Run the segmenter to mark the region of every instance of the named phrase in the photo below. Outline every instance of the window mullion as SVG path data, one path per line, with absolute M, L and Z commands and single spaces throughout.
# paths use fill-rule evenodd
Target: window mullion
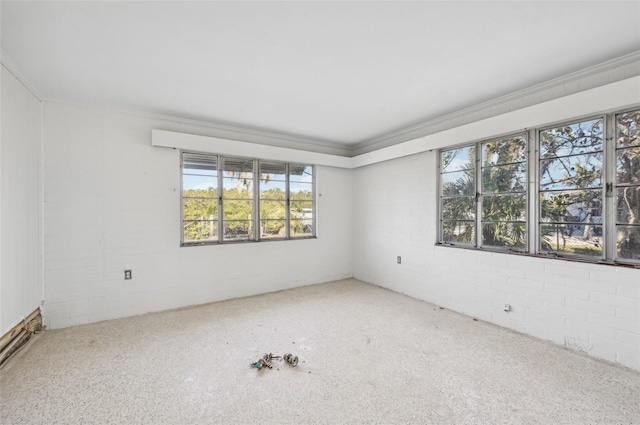
M 218 154 L 217 159 L 217 165 L 218 171 L 217 175 L 218 199 L 218 243 L 222 242 L 224 237 L 223 232 L 224 232 L 223 217 L 223 193 L 224 195 L 223 183 L 224 165 L 222 156 Z
M 482 186 L 482 165 L 481 161 L 482 153 L 482 146 L 480 142 L 477 142 L 475 148 L 475 210 L 475 247 L 479 247 L 482 246 L 482 205 L 483 201 Z
M 285 167 L 285 176 L 286 174 L 285 183 L 285 227 L 286 231 L 285 234 L 286 239 L 291 239 L 290 220 L 290 177 L 290 164 L 286 162 Z
M 253 226 L 254 230 L 253 239 L 255 241 L 259 241 L 261 236 L 260 225 L 260 185 L 261 179 L 259 161 L 258 159 L 253 159 L 253 200 L 254 198 L 253 207 Z
M 539 202 L 540 196 L 539 192 L 540 170 L 540 162 L 539 155 L 540 143 L 539 132 L 534 129 L 528 131 L 530 144 L 528 151 L 528 163 L 527 168 L 529 185 L 528 189 L 529 202 L 528 219 L 529 229 L 528 233 L 529 237 L 529 253 L 539 253 L 539 232 L 540 220 Z
M 614 260 L 616 256 L 616 228 L 615 230 L 616 218 L 615 210 L 616 202 L 615 192 L 616 176 L 616 154 L 615 131 L 616 127 L 615 122 L 616 116 L 612 113 L 605 122 L 605 140 L 603 152 L 604 158 L 603 187 L 603 198 L 604 202 L 603 209 L 603 226 L 604 258 L 607 260 Z

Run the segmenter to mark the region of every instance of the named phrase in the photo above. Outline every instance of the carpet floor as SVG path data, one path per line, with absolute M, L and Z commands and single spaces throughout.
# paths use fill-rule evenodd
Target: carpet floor
M 258 296 L 44 332 L 0 371 L 0 424 L 13 424 L 511 424 L 640 424 L 640 373 L 608 363 L 423 302 L 355 280 L 350 279 Z M 267 353 L 292 353 L 300 358 L 296 368 L 274 358 L 271 369 L 257 369 L 249 365 Z

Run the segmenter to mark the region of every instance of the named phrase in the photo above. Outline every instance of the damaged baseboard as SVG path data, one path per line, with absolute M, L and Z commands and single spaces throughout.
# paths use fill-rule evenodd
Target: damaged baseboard
M 40 308 L 37 308 L 24 319 L 10 330 L 0 337 L 0 368 L 16 353 L 26 344 L 34 333 L 41 331 L 43 329 Z

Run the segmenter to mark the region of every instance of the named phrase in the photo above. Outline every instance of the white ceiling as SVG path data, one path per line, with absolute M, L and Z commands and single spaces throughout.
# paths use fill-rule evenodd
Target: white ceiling
M 195 2 L 175 1 L 153 2 L 1 2 L 3 53 L 45 99 L 56 99 L 96 106 L 148 112 L 260 130 L 352 147 L 416 124 L 639 50 L 640 46 L 640 1 L 498 2 L 477 1 L 469 2 Z

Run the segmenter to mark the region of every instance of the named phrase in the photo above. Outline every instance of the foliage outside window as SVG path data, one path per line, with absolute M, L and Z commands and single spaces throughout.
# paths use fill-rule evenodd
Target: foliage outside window
M 222 157 L 222 190 L 221 209 L 222 233 L 223 241 L 242 241 L 251 240 L 254 236 L 254 227 L 253 223 L 254 211 L 254 167 L 253 160 L 240 158 L 232 158 Z
M 219 221 L 218 209 L 219 205 L 218 174 L 218 156 L 190 153 L 183 153 L 182 186 L 183 191 L 182 200 L 182 234 L 183 242 L 197 242 L 218 241 Z
M 460 148 L 441 152 L 441 230 L 443 242 L 470 245 L 475 245 L 476 237 L 475 233 L 476 207 L 476 194 L 475 145 Z
M 526 160 L 527 144 L 525 135 L 518 135 L 510 138 L 498 139 L 455 149 L 441 151 L 441 172 L 440 176 L 441 188 L 441 238 L 444 243 L 495 247 L 526 248 Z M 475 167 L 478 161 L 477 154 L 481 157 L 480 168 Z
M 214 243 L 303 238 L 315 236 L 314 166 L 195 153 L 184 152 L 182 158 L 182 244 L 187 245 Z
M 640 260 L 640 110 L 616 115 L 616 192 L 615 196 L 616 202 L 616 253 L 619 258 L 635 260 Z
M 527 239 L 526 213 L 527 209 L 527 138 L 522 134 L 511 138 L 490 141 L 481 144 L 482 164 L 481 180 L 482 184 L 481 209 L 482 231 L 482 246 L 506 247 L 516 249 L 526 249 Z
M 478 246 L 493 249 L 505 249 L 587 259 L 640 263 L 640 110 L 572 122 L 512 137 L 486 141 L 440 151 L 440 244 Z M 528 148 L 527 138 L 536 144 Z M 533 223 L 528 217 L 538 217 Z
M 539 183 L 540 221 L 539 229 L 540 251 L 545 252 L 577 254 L 601 258 L 603 251 L 603 156 L 604 118 L 599 118 L 540 131 L 540 179 Z

